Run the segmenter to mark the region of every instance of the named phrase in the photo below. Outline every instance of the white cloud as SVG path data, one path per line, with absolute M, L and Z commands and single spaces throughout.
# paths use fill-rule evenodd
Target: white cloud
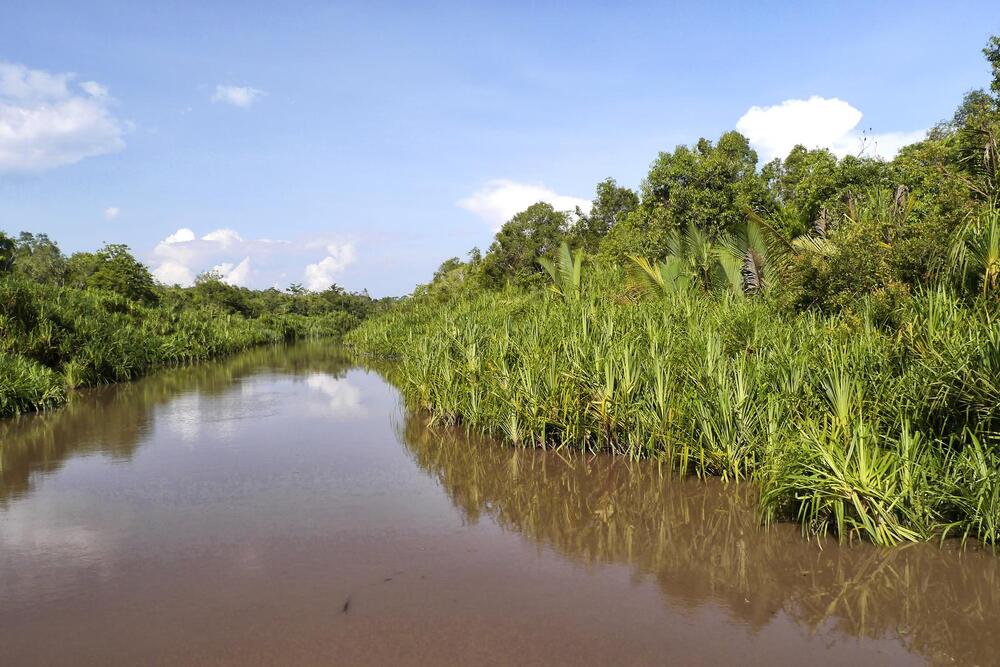
M 161 283 L 191 286 L 198 275 L 206 271 L 217 271 L 225 283 L 241 286 L 261 286 L 286 285 L 289 276 L 305 274 L 309 289 L 325 290 L 355 259 L 354 245 L 350 243 L 331 243 L 330 239 L 314 238 L 294 242 L 259 238 L 247 239 L 234 229 L 220 228 L 199 236 L 190 228 L 182 227 L 166 237 L 155 246 L 149 258 L 154 275 Z M 305 264 L 317 256 L 317 248 L 327 256 L 314 264 Z
M 211 98 L 213 102 L 221 102 L 242 108 L 248 108 L 258 100 L 262 96 L 266 95 L 265 91 L 246 86 L 225 85 L 220 84 L 215 87 L 214 93 Z
M 113 102 L 106 87 L 94 81 L 85 81 L 73 87 L 74 74 L 68 73 L 54 74 L 0 61 L 0 172 L 37 172 L 64 165 L 72 164 L 89 157 L 120 151 L 125 147 L 124 136 L 127 124 L 112 116 L 109 106 Z
M 173 285 L 178 284 L 184 286 L 190 286 L 194 281 L 195 276 L 191 269 L 182 263 L 170 260 L 165 260 L 155 267 L 152 272 L 155 278 L 161 283 L 167 285 Z
M 121 210 L 117 207 L 112 206 L 105 209 L 104 212 L 104 217 L 109 220 L 112 220 L 116 218 L 120 215 Z
M 325 395 L 329 400 L 326 410 L 336 416 L 348 417 L 363 414 L 363 409 L 360 390 L 345 379 L 340 378 L 324 373 L 312 373 L 306 379 L 307 386 Z
M 235 266 L 231 263 L 225 262 L 212 267 L 212 271 L 220 274 L 222 282 L 235 286 L 247 287 L 251 271 L 249 255 Z
M 572 211 L 579 206 L 584 212 L 589 211 L 592 203 L 588 200 L 571 196 L 561 195 L 544 186 L 528 184 L 502 179 L 496 179 L 488 182 L 480 189 L 469 197 L 458 200 L 457 205 L 475 214 L 490 224 L 494 231 L 498 230 L 502 225 L 517 213 L 540 201 L 549 203 L 558 211 Z
M 199 239 L 191 228 L 180 228 L 159 242 L 152 252 L 156 263 L 153 269 L 154 276 L 163 284 L 191 285 L 198 274 L 207 269 L 214 270 L 222 274 L 224 282 L 236 285 L 246 285 L 251 274 L 250 253 L 265 251 L 270 241 L 253 241 L 245 242 L 235 230 L 223 228 L 209 232 Z
M 242 241 L 241 236 L 234 230 L 226 228 L 222 228 L 209 233 L 202 237 L 203 240 L 210 241 L 216 241 L 228 246 L 228 245 Z
M 926 130 L 869 134 L 865 135 L 856 128 L 863 117 L 863 113 L 842 99 L 813 96 L 807 99 L 789 99 L 776 105 L 763 107 L 753 106 L 738 120 L 736 128 L 749 139 L 765 163 L 776 157 L 784 158 L 795 145 L 801 144 L 810 149 L 820 147 L 827 148 L 840 157 L 858 153 L 890 159 L 905 145 L 921 140 L 926 135 Z
M 85 81 L 80 84 L 81 89 L 91 96 L 97 98 L 107 98 L 109 95 L 109 91 L 107 87 L 94 81 Z
M 340 245 L 334 244 L 328 244 L 326 248 L 328 255 L 317 263 L 309 264 L 305 267 L 305 284 L 308 290 L 321 291 L 330 287 L 335 281 L 336 275 L 340 273 L 355 260 L 355 255 L 353 245 L 349 243 Z
M 161 243 L 164 244 L 171 244 L 188 242 L 195 240 L 196 237 L 192 229 L 187 228 L 180 228 L 174 233 L 166 237 Z
M 37 102 L 55 99 L 61 99 L 70 95 L 68 87 L 73 75 L 69 73 L 51 74 L 41 70 L 32 70 L 22 65 L 4 62 L 0 62 L 0 96 L 27 102 Z

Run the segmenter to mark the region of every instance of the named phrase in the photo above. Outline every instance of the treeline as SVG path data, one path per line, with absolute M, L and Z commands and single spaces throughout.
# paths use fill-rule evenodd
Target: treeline
M 839 159 L 826 150 L 800 147 L 760 168 L 747 140 L 736 132 L 657 156 L 638 193 L 604 180 L 589 211 L 561 212 L 538 202 L 505 224 L 486 253 L 448 260 L 411 298 L 348 334 L 348 341 L 362 350 L 399 357 L 398 382 L 409 402 L 444 422 L 465 424 L 518 443 L 657 457 L 684 472 L 757 482 L 765 517 L 798 519 L 808 533 L 863 537 L 885 545 L 952 534 L 1000 544 L 1000 38 L 993 37 L 984 51 L 992 68 L 991 89 L 969 92 L 953 116 L 888 162 L 864 153 Z
M 335 285 L 314 294 L 292 284 L 288 291 L 247 289 L 226 284 L 214 273 L 201 274 L 192 288 L 158 285 L 148 269 L 124 245 L 110 244 L 95 252 L 79 252 L 67 257 L 47 235 L 23 232 L 14 239 L 0 232 L 0 417 L 60 405 L 74 388 L 133 379 L 157 367 L 212 358 L 262 344 L 325 336 L 340 336 L 386 304 L 363 294 L 350 293 Z
M 923 141 L 904 147 L 890 162 L 877 158 L 878 145 L 865 145 L 858 154 L 837 159 L 829 150 L 797 146 L 784 159 L 776 159 L 758 168 L 758 157 L 746 138 L 732 130 L 713 142 L 706 139 L 658 155 L 637 193 L 609 179 L 598 184 L 590 211 L 558 211 L 544 201 L 534 204 L 505 223 L 484 255 L 474 248 L 467 260 L 452 258 L 443 263 L 430 283 L 414 293 L 446 300 L 462 290 L 495 289 L 509 283 L 522 287 L 542 285 L 546 276 L 537 258 L 554 256 L 563 241 L 599 264 L 629 264 L 632 256 L 658 261 L 680 254 L 692 272 L 713 273 L 715 256 L 728 245 L 749 246 L 754 227 L 766 233 L 768 245 L 782 246 L 797 242 L 781 282 L 771 286 L 789 308 L 796 310 L 815 308 L 828 312 L 854 307 L 861 296 L 877 296 L 888 310 L 907 295 L 947 279 L 958 289 L 969 291 L 995 289 L 998 277 L 995 223 L 1000 166 L 1000 39 L 993 37 L 984 51 L 993 71 L 990 89 L 968 92 L 953 116 L 931 129 Z M 690 230 L 704 239 L 690 239 Z

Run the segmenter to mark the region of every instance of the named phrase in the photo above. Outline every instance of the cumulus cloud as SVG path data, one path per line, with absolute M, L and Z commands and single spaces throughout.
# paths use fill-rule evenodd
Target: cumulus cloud
M 196 239 L 195 233 L 190 228 L 181 228 L 172 234 L 167 236 L 161 243 L 167 245 L 192 241 Z
M 813 96 L 807 99 L 791 99 L 772 106 L 752 106 L 737 122 L 737 129 L 748 138 L 765 162 L 777 157 L 784 158 L 795 145 L 801 144 L 808 148 L 827 148 L 840 157 L 858 153 L 890 159 L 904 146 L 923 139 L 927 130 L 865 134 L 858 130 L 863 113 L 843 99 Z
M 193 284 L 195 276 L 191 268 L 180 262 L 171 260 L 162 260 L 153 270 L 154 277 L 161 283 L 167 285 L 174 285 L 189 286 Z
M 0 172 L 37 172 L 56 167 L 75 163 L 86 158 L 120 151 L 125 147 L 124 136 L 128 125 L 114 117 L 110 110 L 112 100 L 106 87 L 92 80 L 74 84 L 74 75 L 70 73 L 53 73 L 31 69 L 19 64 L 0 62 Z
M 240 242 L 243 240 L 236 230 L 225 228 L 210 232 L 201 238 L 207 241 L 216 241 L 226 246 Z
M 222 282 L 235 286 L 240 286 L 244 287 L 248 286 L 251 270 L 250 261 L 250 257 L 248 256 L 234 266 L 233 263 L 225 262 L 214 266 L 211 270 L 219 275 Z
M 471 195 L 458 201 L 456 205 L 473 213 L 489 223 L 494 231 L 498 230 L 502 225 L 517 213 L 537 202 L 545 202 L 551 204 L 558 211 L 574 211 L 577 206 L 586 212 L 590 210 L 591 202 L 585 199 L 559 194 L 545 186 L 520 183 L 512 180 L 498 179 L 487 182 L 481 189 Z
M 240 86 L 219 84 L 216 87 L 211 99 L 216 103 L 220 102 L 243 108 L 247 108 L 254 104 L 261 97 L 267 94 L 265 91 L 247 86 Z
M 283 243 L 263 239 L 246 241 L 233 229 L 222 228 L 209 232 L 199 238 L 191 228 L 180 228 L 159 242 L 153 251 L 154 263 L 153 274 L 162 283 L 189 286 L 202 271 L 209 270 L 220 273 L 223 281 L 233 285 L 248 286 L 251 278 L 251 256 L 266 257 L 273 252 L 273 246 Z
M 190 228 L 182 227 L 167 236 L 154 247 L 150 263 L 155 277 L 163 284 L 192 285 L 198 275 L 206 271 L 212 271 L 219 274 L 223 282 L 238 286 L 255 286 L 284 285 L 289 276 L 304 275 L 307 288 L 318 291 L 328 288 L 343 271 L 355 261 L 355 249 L 352 243 L 336 243 L 316 238 L 296 242 L 281 240 L 244 238 L 237 230 L 226 228 L 215 229 L 199 236 Z M 318 254 L 323 258 L 315 262 Z
M 315 264 L 308 264 L 305 268 L 305 285 L 307 289 L 314 291 L 321 291 L 330 287 L 335 281 L 336 276 L 354 261 L 355 257 L 353 245 L 349 243 L 340 245 L 330 244 L 326 245 L 327 256 Z
M 104 212 L 104 217 L 108 220 L 112 220 L 116 218 L 120 215 L 121 210 L 117 207 L 112 206 L 105 209 Z

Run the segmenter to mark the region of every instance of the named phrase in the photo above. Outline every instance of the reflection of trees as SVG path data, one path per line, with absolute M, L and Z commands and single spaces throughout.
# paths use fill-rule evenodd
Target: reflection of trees
M 223 393 L 242 377 L 270 370 L 297 375 L 316 371 L 341 376 L 350 366 L 339 349 L 318 343 L 285 347 L 258 348 L 223 360 L 164 370 L 134 382 L 84 391 L 62 409 L 0 421 L 0 503 L 30 490 L 32 474 L 56 471 L 71 456 L 98 452 L 120 458 L 129 458 L 150 428 L 154 408 L 182 394 L 193 392 L 211 396 Z
M 452 501 L 471 522 L 486 514 L 502 526 L 581 562 L 629 563 L 638 573 L 653 576 L 672 603 L 695 606 L 712 599 L 749 627 L 758 628 L 781 610 L 811 628 L 829 624 L 850 635 L 869 637 L 895 637 L 933 662 L 992 664 L 1000 647 L 995 630 L 1000 613 L 1000 559 L 990 554 L 917 544 L 895 549 L 880 549 L 868 544 L 848 546 L 826 543 L 823 549 L 802 539 L 796 527 L 785 525 L 759 530 L 754 490 L 748 485 L 673 481 L 650 462 L 634 462 L 606 456 L 595 457 L 507 447 L 481 442 L 457 429 L 428 428 L 422 419 L 408 414 L 399 430 L 417 465 L 439 480 Z

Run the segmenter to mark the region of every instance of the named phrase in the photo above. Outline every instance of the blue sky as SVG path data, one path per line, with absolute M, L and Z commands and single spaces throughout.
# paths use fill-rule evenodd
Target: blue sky
M 403 294 L 427 279 L 442 260 L 488 244 L 502 217 L 537 198 L 549 199 L 565 209 L 592 196 L 595 183 L 609 176 L 635 188 L 658 152 L 740 126 L 764 155 L 779 153 L 797 140 L 852 153 L 862 127 L 885 156 L 952 112 L 966 90 L 988 84 L 988 67 L 980 52 L 991 32 L 1000 32 L 1000 18 L 993 3 L 730 3 L 233 3 L 6 2 L 0 27 L 0 230 L 48 232 L 68 252 L 94 249 L 105 242 L 125 242 L 164 279 L 182 281 L 216 266 L 233 282 L 258 287 L 301 282 L 319 287 L 332 279 L 350 289 L 368 288 L 374 295 Z

